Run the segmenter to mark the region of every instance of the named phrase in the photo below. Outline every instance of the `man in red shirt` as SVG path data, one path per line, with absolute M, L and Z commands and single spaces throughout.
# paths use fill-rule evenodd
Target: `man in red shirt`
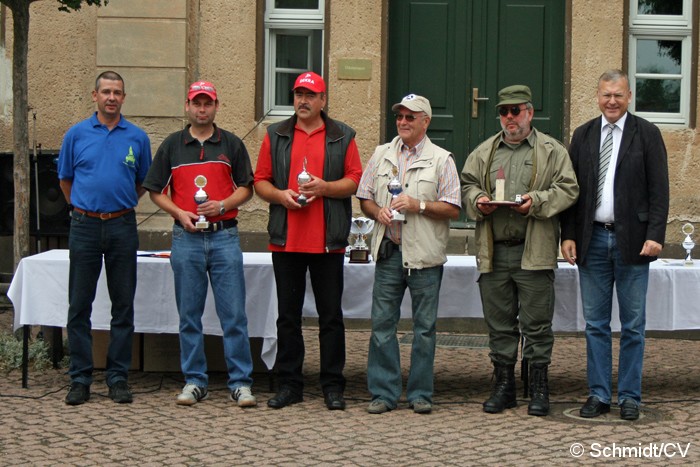
M 345 342 L 342 306 L 344 252 L 347 246 L 352 212 L 351 197 L 355 192 L 362 173 L 360 157 L 354 138 L 355 131 L 343 123 L 332 119 L 322 110 L 326 104 L 326 86 L 322 77 L 312 71 L 300 74 L 293 87 L 295 116 L 270 126 L 260 149 L 254 180 L 255 192 L 270 205 L 268 229 L 277 289 L 278 307 L 277 333 L 278 347 L 276 366 L 280 383 L 279 392 L 267 402 L 269 407 L 280 408 L 302 401 L 304 345 L 302 333 L 302 310 L 305 292 L 307 269 L 310 274 L 319 320 L 319 333 L 321 360 L 320 380 L 326 405 L 331 410 L 342 410 L 346 407 L 343 396 L 344 386 Z M 311 179 L 300 187 L 297 176 L 306 171 Z M 301 194 L 306 201 L 299 200 Z

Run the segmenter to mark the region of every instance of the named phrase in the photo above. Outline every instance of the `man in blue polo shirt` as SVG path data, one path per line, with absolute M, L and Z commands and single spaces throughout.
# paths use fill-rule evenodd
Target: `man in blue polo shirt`
M 110 341 L 107 358 L 106 382 L 109 387 L 109 397 L 118 403 L 131 403 L 133 398 L 127 383 L 128 372 L 132 358 L 132 346 L 138 239 L 134 209 L 145 190 L 140 186 L 151 164 L 150 141 L 145 132 L 122 117 L 120 111 L 126 95 L 123 78 L 112 70 L 98 75 L 92 97 L 98 108 L 95 114 L 70 128 L 64 138 L 58 161 L 58 174 L 60 186 L 67 201 L 73 206 L 69 240 L 70 259 L 69 280 L 69 306 L 67 328 L 69 344 L 71 386 L 65 401 L 67 405 L 79 405 L 89 400 L 93 368 L 91 326 L 90 318 L 98 280 L 104 261 L 111 304 Z

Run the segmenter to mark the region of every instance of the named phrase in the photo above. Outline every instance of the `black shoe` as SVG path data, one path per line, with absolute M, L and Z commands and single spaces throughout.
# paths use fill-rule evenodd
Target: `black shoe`
M 282 387 L 273 398 L 269 399 L 267 403 L 268 407 L 278 409 L 285 407 L 289 405 L 299 403 L 303 401 L 302 395 L 293 392 L 290 388 L 286 387 Z
M 483 410 L 487 413 L 499 413 L 508 408 L 512 408 L 517 406 L 514 374 L 514 365 L 506 365 L 494 363 L 494 373 L 495 381 L 490 398 L 483 403 Z
M 65 399 L 65 403 L 68 405 L 80 405 L 84 403 L 90 399 L 90 386 L 77 382 L 73 382 Z
M 528 406 L 528 415 L 535 416 L 544 416 L 548 415 L 550 408 L 549 397 L 548 374 L 548 365 L 539 363 L 530 365 L 530 390 L 531 400 Z
M 109 391 L 108 396 L 116 403 L 129 403 L 133 402 L 133 397 L 131 392 L 126 381 L 124 380 L 119 380 L 109 387 Z
M 329 410 L 345 410 L 346 404 L 342 392 L 329 392 L 324 395 L 324 400 L 326 405 Z
M 586 418 L 594 418 L 599 416 L 605 413 L 609 413 L 610 409 L 610 405 L 602 402 L 598 398 L 594 396 L 590 396 L 582 407 L 579 413 L 581 417 Z
M 639 407 L 633 400 L 629 399 L 624 399 L 620 405 L 620 418 L 623 420 L 633 421 L 639 419 Z

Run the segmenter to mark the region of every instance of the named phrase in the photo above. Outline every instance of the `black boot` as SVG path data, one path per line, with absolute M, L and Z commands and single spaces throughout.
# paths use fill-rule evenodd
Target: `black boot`
M 506 408 L 512 408 L 517 406 L 514 370 L 514 365 L 505 365 L 494 362 L 494 372 L 495 382 L 492 391 L 491 397 L 483 403 L 483 411 L 489 413 L 500 413 Z
M 544 416 L 548 415 L 550 406 L 549 401 L 548 372 L 548 364 L 532 364 L 530 367 L 530 390 L 531 400 L 528 406 L 528 414 L 536 416 Z

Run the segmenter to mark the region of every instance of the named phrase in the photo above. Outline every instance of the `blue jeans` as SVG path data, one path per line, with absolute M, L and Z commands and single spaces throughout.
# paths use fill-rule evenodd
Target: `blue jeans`
M 433 389 L 433 374 L 436 339 L 436 323 L 440 289 L 443 271 L 443 266 L 429 268 L 408 270 L 403 268 L 401 251 L 395 250 L 390 258 L 378 260 L 376 264 L 371 315 L 372 329 L 369 347 L 367 372 L 368 388 L 372 396 L 372 400 L 381 399 L 391 408 L 395 408 L 402 392 L 402 379 L 399 346 L 396 334 L 400 315 L 400 307 L 407 286 L 412 298 L 413 340 L 411 352 L 411 362 L 407 384 L 407 398 L 410 403 L 420 398 L 432 403 Z
M 232 391 L 242 386 L 251 386 L 252 362 L 245 309 L 245 285 L 242 255 L 237 227 L 211 232 L 188 232 L 178 225 L 174 225 L 172 235 L 171 265 L 173 270 L 176 299 L 180 320 L 179 333 L 181 367 L 186 383 L 204 387 L 208 386 L 207 364 L 205 355 L 202 319 L 210 280 L 215 302 L 215 307 L 223 332 L 224 355 L 228 373 L 228 387 Z
M 298 394 L 302 393 L 304 384 L 302 371 L 305 351 L 302 329 L 302 311 L 305 294 L 307 268 L 309 272 L 319 319 L 320 370 L 320 384 L 324 393 L 344 391 L 346 382 L 343 373 L 346 358 L 345 335 L 342 307 L 342 296 L 344 285 L 344 254 L 340 253 L 318 254 L 302 253 L 272 252 L 272 259 L 276 283 L 278 303 L 278 317 L 277 321 L 278 347 L 275 366 L 278 373 L 280 387 L 286 387 Z
M 110 386 L 120 380 L 127 380 L 132 357 L 132 347 L 134 310 L 133 306 L 136 284 L 138 238 L 137 234 L 135 213 L 131 212 L 115 219 L 103 220 L 72 212 L 69 240 L 70 265 L 69 270 L 69 305 L 67 327 L 70 357 L 69 373 L 71 381 L 89 385 L 93 382 L 92 374 L 93 370 L 91 324 L 92 304 L 95 298 L 97 285 L 104 260 L 108 288 L 111 304 L 110 340 L 107 357 L 106 383 Z
M 579 266 L 579 275 L 584 317 L 586 322 L 587 360 L 587 372 L 590 395 L 596 397 L 605 403 L 611 403 L 612 383 L 612 340 L 610 324 L 611 317 L 613 285 L 617 291 L 621 328 L 618 379 L 618 404 L 628 398 L 639 404 L 641 400 L 641 386 L 644 346 L 646 296 L 648 284 L 649 264 L 628 265 L 623 262 L 616 241 L 615 234 L 595 225 L 584 265 Z

